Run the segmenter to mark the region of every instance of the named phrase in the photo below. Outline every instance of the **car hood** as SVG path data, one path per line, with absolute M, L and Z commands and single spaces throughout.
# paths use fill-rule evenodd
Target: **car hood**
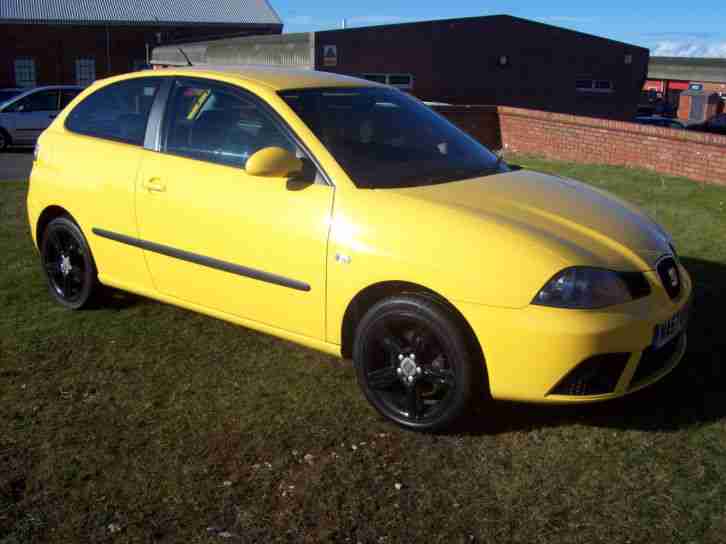
M 399 195 L 425 201 L 435 205 L 458 208 L 487 220 L 508 223 L 520 231 L 529 231 L 538 239 L 548 239 L 576 256 L 573 264 L 604 266 L 616 270 L 651 270 L 660 256 L 670 251 L 668 234 L 635 206 L 605 192 L 573 180 L 525 170 L 520 170 L 475 179 L 436 185 L 395 190 Z

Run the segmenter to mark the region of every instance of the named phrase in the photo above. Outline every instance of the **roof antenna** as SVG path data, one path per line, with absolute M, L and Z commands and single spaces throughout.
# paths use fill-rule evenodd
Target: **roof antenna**
M 189 58 L 182 48 L 180 47 L 179 46 L 178 50 L 183 56 L 185 59 L 189 67 L 192 67 L 193 65 Z

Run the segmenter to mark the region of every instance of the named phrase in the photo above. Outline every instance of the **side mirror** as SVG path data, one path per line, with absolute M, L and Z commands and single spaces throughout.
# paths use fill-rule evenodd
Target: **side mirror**
M 289 178 L 303 171 L 303 162 L 294 156 L 290 151 L 277 147 L 267 147 L 256 152 L 248 158 L 245 168 L 246 172 L 251 176 L 264 177 Z

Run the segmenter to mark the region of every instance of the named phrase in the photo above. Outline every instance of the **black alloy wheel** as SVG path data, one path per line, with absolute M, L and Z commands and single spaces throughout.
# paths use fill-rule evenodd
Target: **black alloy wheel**
M 415 430 L 433 432 L 444 430 L 461 417 L 484 383 L 484 361 L 476 356 L 461 324 L 443 304 L 422 296 L 402 295 L 384 300 L 373 306 L 362 319 L 357 332 L 354 349 L 354 361 L 359 383 L 367 399 L 382 415 L 404 427 Z
M 84 236 L 76 224 L 67 217 L 58 217 L 49 223 L 43 235 L 41 245 L 41 258 L 50 293 L 57 302 L 70 309 L 80 309 L 89 305 L 99 289 L 95 264 Z

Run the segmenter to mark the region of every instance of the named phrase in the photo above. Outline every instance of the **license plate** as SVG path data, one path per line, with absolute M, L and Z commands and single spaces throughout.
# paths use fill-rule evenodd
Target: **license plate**
M 689 303 L 685 307 L 666 321 L 656 326 L 653 343 L 654 348 L 658 349 L 674 338 L 686 328 L 688 322 L 689 308 Z

